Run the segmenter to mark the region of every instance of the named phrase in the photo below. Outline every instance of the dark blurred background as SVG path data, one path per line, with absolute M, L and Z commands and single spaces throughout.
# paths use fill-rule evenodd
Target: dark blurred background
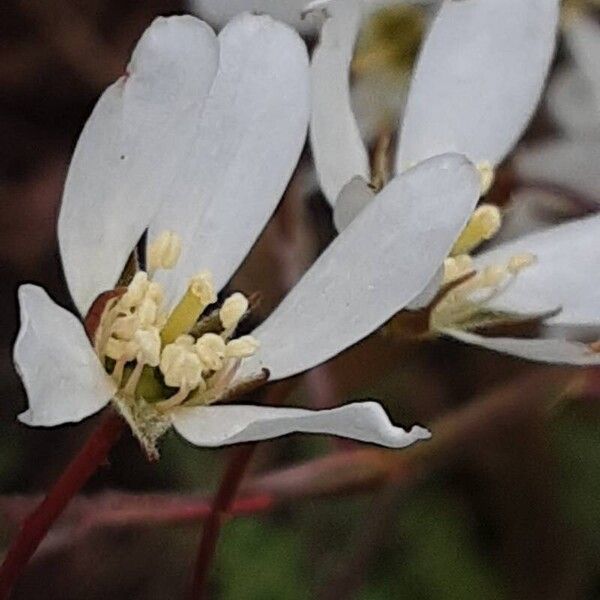
M 389 333 L 375 335 L 299 381 L 291 398 L 300 404 L 324 408 L 354 398 L 372 397 L 384 401 L 393 417 L 404 424 L 416 421 L 432 426 L 438 438 L 427 450 L 409 451 L 397 466 L 388 453 L 362 455 L 363 446 L 332 440 L 297 436 L 262 444 L 253 465 L 253 473 L 269 472 L 336 452 L 360 451 L 356 462 L 332 473 L 356 485 L 311 480 L 317 489 L 309 498 L 289 499 L 268 514 L 234 519 L 224 529 L 212 582 L 215 599 L 408 598 L 417 600 L 600 599 L 600 470 L 599 373 L 543 367 L 448 342 L 413 343 L 396 339 Z M 93 427 L 96 420 L 52 430 L 31 430 L 17 423 L 15 416 L 25 408 L 25 398 L 11 361 L 11 348 L 18 326 L 15 288 L 30 280 L 43 285 L 62 305 L 71 306 L 60 268 L 55 228 L 64 176 L 77 136 L 101 91 L 122 73 L 135 40 L 156 15 L 183 12 L 183 4 L 174 0 L 5 0 L 0 9 L 0 294 L 0 473 L 1 491 L 0 538 L 6 543 L 37 494 L 45 491 Z M 113 450 L 110 467 L 97 474 L 86 489 L 89 502 L 76 504 L 40 548 L 14 598 L 79 599 L 157 599 L 179 597 L 185 586 L 200 527 L 197 522 L 154 522 L 84 527 L 82 515 L 95 517 L 107 508 L 96 494 L 160 492 L 175 498 L 203 497 L 215 489 L 228 451 L 194 449 L 171 434 L 162 443 L 162 460 L 150 465 L 132 439 L 126 438 Z M 248 292 L 261 291 L 262 302 L 255 320 L 265 316 L 333 236 L 330 211 L 314 185 L 307 152 L 272 222 L 230 287 Z M 354 73 L 358 87 L 364 77 L 375 78 L 382 90 L 405 83 L 420 36 L 419 17 L 401 18 L 386 12 L 366 28 Z M 516 191 L 509 160 L 502 168 L 491 197 L 503 206 Z M 590 206 L 565 192 L 550 203 L 562 216 L 583 214 Z M 550 134 L 552 127 L 543 106 L 528 132 L 528 139 Z M 367 131 L 373 128 L 371 99 L 357 94 L 356 101 Z

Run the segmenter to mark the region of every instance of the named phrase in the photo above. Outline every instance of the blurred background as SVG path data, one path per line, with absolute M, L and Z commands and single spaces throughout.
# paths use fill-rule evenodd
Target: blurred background
M 212 577 L 213 597 L 222 599 L 409 598 L 417 600 L 600 599 L 600 376 L 598 372 L 540 366 L 442 340 L 420 343 L 399 339 L 391 326 L 294 383 L 292 402 L 321 408 L 358 398 L 378 398 L 399 423 L 421 422 L 434 430 L 434 442 L 397 454 L 337 440 L 295 436 L 260 445 L 245 488 L 271 493 L 278 502 L 262 514 L 236 516 L 224 528 Z M 25 408 L 24 394 L 10 359 L 18 324 L 15 287 L 28 280 L 42 284 L 63 306 L 72 307 L 61 272 L 55 230 L 61 192 L 70 156 L 80 130 L 101 91 L 122 73 L 133 44 L 156 15 L 182 13 L 190 8 L 175 0 L 4 0 L 0 20 L 0 336 L 0 539 L 5 546 L 21 518 L 52 482 L 94 426 L 94 417 L 80 426 L 36 431 L 18 424 L 14 417 Z M 179 597 L 186 585 L 200 527 L 195 508 L 216 488 L 229 451 L 194 449 L 173 434 L 165 436 L 160 462 L 149 465 L 135 441 L 126 436 L 112 452 L 110 466 L 98 473 L 44 543 L 15 592 L 14 598 L 79 599 L 157 599 Z M 488 200 L 502 206 L 505 216 L 504 238 L 597 210 L 600 199 L 600 113 L 588 114 L 585 81 L 569 87 L 578 70 L 562 35 L 547 92 L 522 143 L 501 167 Z M 262 301 L 253 317 L 256 323 L 272 309 L 334 235 L 329 206 L 319 192 L 307 149 L 280 207 L 256 247 L 231 284 L 231 289 L 261 293 Z M 375 144 L 382 132 L 393 132 L 400 118 L 411 70 L 429 17 L 426 7 L 387 7 L 367 19 L 357 46 L 352 75 L 355 110 L 365 138 Z M 570 139 L 567 150 L 562 145 L 561 120 L 580 124 L 584 141 Z M 314 43 L 309 25 L 304 28 L 309 45 Z

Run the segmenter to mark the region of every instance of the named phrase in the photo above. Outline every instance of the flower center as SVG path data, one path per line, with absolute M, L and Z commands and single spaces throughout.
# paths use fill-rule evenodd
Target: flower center
M 516 254 L 503 264 L 491 265 L 480 269 L 476 268 L 470 253 L 484 242 L 493 238 L 500 229 L 502 221 L 500 210 L 494 205 L 482 204 L 474 212 L 455 244 L 450 255 L 444 262 L 444 273 L 442 286 L 448 286 L 449 290 L 432 309 L 429 320 L 431 330 L 437 330 L 450 327 L 467 328 L 472 324 L 480 322 L 477 318 L 484 311 L 488 303 L 506 289 L 521 271 L 535 263 L 535 256 L 528 253 Z M 493 171 L 485 164 L 478 166 L 482 180 L 482 189 L 488 188 L 493 178 Z
M 139 271 L 122 293 L 107 302 L 94 338 L 95 351 L 119 387 L 118 395 L 132 401 L 139 400 L 151 403 L 160 413 L 182 404 L 207 404 L 219 400 L 227 390 L 242 360 L 256 352 L 259 342 L 250 335 L 232 339 L 238 324 L 248 312 L 249 302 L 242 293 L 235 293 L 227 298 L 220 307 L 205 315 L 206 309 L 217 301 L 211 274 L 205 270 L 190 279 L 187 290 L 179 302 L 169 313 L 164 306 L 164 288 L 150 278 L 158 269 L 172 269 L 176 264 L 181 251 L 181 240 L 172 232 L 163 232 L 148 248 L 148 272 Z

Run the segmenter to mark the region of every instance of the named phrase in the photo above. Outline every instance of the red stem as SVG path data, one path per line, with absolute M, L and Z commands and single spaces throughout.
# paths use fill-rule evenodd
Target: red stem
M 201 540 L 196 558 L 195 567 L 190 595 L 190 600 L 202 599 L 207 597 L 207 578 L 215 552 L 223 520 L 231 510 L 234 499 L 257 444 L 245 444 L 235 449 L 227 467 L 209 514 L 203 527 Z
M 31 558 L 55 521 L 71 500 L 106 459 L 110 450 L 119 438 L 124 428 L 124 421 L 115 413 L 111 411 L 89 438 L 40 504 L 22 523 L 20 530 L 12 542 L 0 568 L 0 600 L 6 599 Z

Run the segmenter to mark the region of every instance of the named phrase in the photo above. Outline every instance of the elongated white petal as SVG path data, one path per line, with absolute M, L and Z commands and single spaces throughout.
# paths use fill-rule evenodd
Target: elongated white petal
M 80 312 L 84 314 L 99 293 L 113 287 L 133 247 L 149 224 L 177 173 L 179 163 L 188 152 L 194 133 L 193 125 L 197 120 L 216 71 L 218 50 L 215 35 L 207 25 L 190 16 L 156 19 L 139 41 L 125 75 L 104 92 L 84 128 L 77 145 L 67 177 L 58 227 L 63 266 L 72 296 Z
M 117 389 L 102 367 L 90 344 L 82 325 L 75 316 L 53 302 L 42 288 L 27 284 L 20 287 L 18 293 L 21 317 L 21 326 L 14 348 L 14 361 L 27 393 L 29 409 L 18 417 L 21 421 L 31 426 L 52 426 L 69 422 L 77 422 L 95 413 L 108 403 Z
M 600 27 L 596 21 L 582 13 L 570 21 L 565 28 L 565 36 L 568 46 L 575 61 L 580 71 L 585 78 L 590 87 L 595 99 L 597 108 L 600 112 Z
M 554 76 L 548 89 L 547 98 L 548 110 L 567 136 L 576 139 L 590 139 L 600 141 L 600 105 L 593 93 L 593 89 L 581 72 L 570 66 L 562 69 Z
M 409 94 L 397 155 L 397 170 L 401 171 L 421 160 L 436 154 L 453 151 L 462 153 L 475 163 L 486 161 L 494 165 L 501 161 L 520 137 L 538 102 L 553 53 L 558 15 L 558 0 L 471 0 L 463 1 L 445 0 L 433 24 L 420 55 Z
M 429 160 L 393 179 L 343 232 L 336 238 L 274 312 L 253 334 L 261 341 L 261 347 L 256 355 L 242 363 L 241 372 L 252 374 L 262 367 L 268 368 L 272 379 L 280 379 L 306 370 L 332 357 L 374 331 L 419 294 L 431 280 L 471 214 L 479 194 L 479 175 L 472 165 L 459 155 L 444 155 Z
M 593 353 L 587 344 L 558 339 L 546 339 L 490 338 L 467 332 L 451 329 L 441 332 L 463 342 L 528 360 L 547 363 L 574 365 L 583 366 L 600 364 L 600 353 Z
M 315 22 L 309 18 L 303 18 L 303 11 L 307 0 L 187 0 L 191 12 L 220 28 L 235 16 L 245 11 L 261 14 L 266 14 L 295 28 L 302 33 L 309 33 L 315 30 Z
M 515 158 L 514 165 L 519 176 L 527 183 L 540 184 L 576 194 L 586 200 L 600 202 L 600 138 L 596 140 L 552 140 L 540 143 L 520 151 Z M 600 123 L 600 109 L 598 115 Z
M 335 203 L 333 210 L 333 216 L 334 224 L 338 232 L 342 232 L 375 197 L 375 192 L 362 177 L 356 176 L 349 181 L 342 189 Z
M 250 249 L 279 202 L 297 162 L 304 143 L 308 123 L 309 97 L 308 57 L 305 45 L 293 30 L 266 17 L 246 15 L 234 19 L 220 34 L 220 65 L 213 87 L 198 125 L 195 146 L 182 168 L 183 176 L 176 182 L 151 227 L 149 239 L 168 228 L 181 236 L 183 249 L 179 263 L 174 271 L 159 274 L 166 285 L 168 298 L 173 301 L 185 288 L 188 279 L 202 269 L 211 269 L 218 289 L 226 283 Z
M 402 448 L 430 437 L 430 433 L 422 427 L 415 426 L 409 431 L 393 425 L 382 407 L 375 402 L 360 402 L 332 409 L 319 411 L 294 408 L 270 407 L 247 405 L 226 405 L 203 407 L 182 408 L 174 413 L 173 418 L 174 427 L 185 439 L 197 446 L 217 446 L 270 439 L 293 433 L 310 433 L 333 435 L 394 448 Z
M 311 64 L 312 106 L 310 130 L 311 147 L 319 180 L 324 194 L 330 203 L 334 204 L 344 185 L 356 175 L 368 180 L 370 176 L 369 161 L 351 105 L 349 75 L 355 41 L 362 19 L 362 0 L 334 0 L 326 4 L 327 17 L 321 29 L 320 41 L 314 51 Z
M 538 232 L 498 247 L 477 257 L 476 266 L 503 264 L 513 255 L 529 252 L 537 257 L 537 263 L 521 271 L 507 289 L 489 305 L 493 308 L 510 312 L 527 313 L 541 312 L 562 308 L 561 312 L 546 322 L 551 325 L 591 325 L 600 323 L 600 234 L 600 215 L 573 221 Z

